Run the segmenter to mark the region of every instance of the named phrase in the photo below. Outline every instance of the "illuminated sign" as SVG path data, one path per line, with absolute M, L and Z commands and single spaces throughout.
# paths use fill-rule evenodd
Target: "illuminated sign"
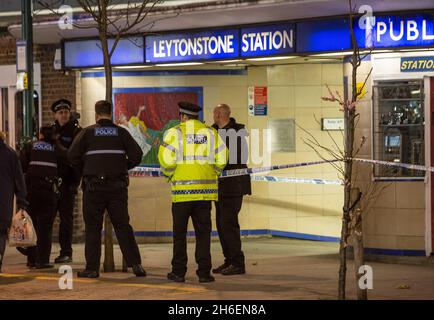
M 400 68 L 401 72 L 434 72 L 434 57 L 404 57 L 402 58 L 401 59 L 401 64 Z
M 381 16 L 375 17 L 375 22 L 373 25 L 367 24 L 367 28 L 363 29 L 359 28 L 357 23 L 355 23 L 356 29 L 355 29 L 358 42 L 360 47 L 365 48 L 386 48 L 407 47 L 430 46 L 434 45 L 434 17 L 431 15 L 412 15 L 408 16 Z

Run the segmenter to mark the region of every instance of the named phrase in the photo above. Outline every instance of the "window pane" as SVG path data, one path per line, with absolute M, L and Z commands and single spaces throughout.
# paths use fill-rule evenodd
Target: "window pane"
M 411 81 L 396 81 L 392 82 L 388 81 L 376 82 L 374 88 L 374 159 L 392 162 L 424 165 L 424 127 L 423 82 L 418 80 Z M 403 168 L 380 165 L 376 165 L 374 172 L 375 176 L 380 177 L 423 177 L 425 173 L 422 171 Z

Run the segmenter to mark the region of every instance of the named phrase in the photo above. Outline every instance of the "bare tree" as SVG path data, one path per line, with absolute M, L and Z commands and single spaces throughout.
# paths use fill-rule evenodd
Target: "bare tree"
M 113 82 L 112 75 L 112 65 L 111 61 L 119 42 L 125 37 L 129 35 L 147 31 L 155 24 L 156 20 L 148 22 L 146 19 L 149 13 L 154 10 L 155 6 L 164 2 L 160 0 L 151 0 L 129 1 L 121 7 L 117 0 L 75 0 L 85 13 L 83 17 L 77 21 L 65 21 L 65 23 L 70 23 L 76 28 L 93 28 L 97 30 L 103 57 L 106 84 L 105 99 L 112 103 Z M 112 272 L 115 270 L 113 249 L 113 242 L 112 225 L 107 215 L 104 223 L 105 237 L 105 249 L 104 272 Z M 56 15 L 61 16 L 63 15 L 53 8 L 53 3 L 47 3 L 46 1 L 38 0 L 38 3 L 44 8 L 49 10 Z
M 354 16 L 355 8 L 351 0 L 349 0 L 350 11 L 349 18 L 349 26 L 352 46 L 353 50 L 349 62 L 352 70 L 349 97 L 344 97 L 337 91 L 333 92 L 327 85 L 329 96 L 321 98 L 325 101 L 337 102 L 344 116 L 344 130 L 341 130 L 343 141 L 343 149 L 333 136 L 327 131 L 332 142 L 331 146 L 325 146 L 320 142 L 309 132 L 301 128 L 309 137 L 303 141 L 316 152 L 318 156 L 324 160 L 341 160 L 341 162 L 333 162 L 329 163 L 338 171 L 344 185 L 344 199 L 340 245 L 339 253 L 340 261 L 338 288 L 338 298 L 342 300 L 346 299 L 347 250 L 348 244 L 352 244 L 354 251 L 355 277 L 357 292 L 357 299 L 367 300 L 367 290 L 359 287 L 359 282 L 362 275 L 358 269 L 365 264 L 363 241 L 363 213 L 368 213 L 377 198 L 389 185 L 380 185 L 371 181 L 366 183 L 360 183 L 358 179 L 361 163 L 353 162 L 365 144 L 367 139 L 364 135 L 359 142 L 355 141 L 355 133 L 361 115 L 357 112 L 357 104 L 362 96 L 372 72 L 372 67 L 360 87 L 357 83 L 358 69 L 366 56 L 372 54 L 372 49 L 363 55 L 358 46 L 354 31 Z

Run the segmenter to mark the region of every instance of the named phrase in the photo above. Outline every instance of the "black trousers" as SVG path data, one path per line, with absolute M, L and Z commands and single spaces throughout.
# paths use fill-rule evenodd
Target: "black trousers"
M 239 227 L 238 215 L 241 209 L 242 205 L 243 196 L 236 197 L 219 197 L 218 202 L 215 202 L 216 210 L 216 223 L 220 241 L 225 259 L 225 264 L 232 264 L 238 267 L 245 267 L 245 258 L 241 246 L 240 225 Z
M 30 189 L 28 195 L 29 208 L 28 212 L 32 220 L 37 236 L 37 246 L 28 248 L 28 255 L 27 257 L 28 263 L 35 264 L 33 263 L 47 264 L 49 263 L 52 245 L 52 231 L 58 199 L 58 195 L 52 191 L 48 190 L 48 188 L 44 189 Z
M 192 201 L 188 202 L 184 202 L 172 203 L 173 229 L 173 248 L 172 271 L 179 276 L 185 276 L 187 269 L 187 263 L 188 259 L 187 252 L 187 233 L 189 216 L 192 220 L 196 237 L 196 242 L 195 259 L 198 266 L 196 274 L 200 277 L 209 275 L 212 266 L 211 261 L 210 247 L 211 241 L 211 201 Z
M 1 269 L 1 268 L 5 251 L 6 247 L 6 242 L 8 237 L 7 230 L 8 229 L 0 229 L 0 271 Z
M 58 203 L 57 211 L 59 212 L 60 223 L 59 228 L 59 243 L 61 248 L 60 255 L 68 256 L 72 257 L 72 248 L 73 226 L 73 216 L 74 204 L 76 196 L 76 193 L 72 191 L 68 184 L 62 184 L 60 188 L 60 195 Z
M 83 211 L 85 226 L 85 247 L 86 269 L 92 271 L 99 271 L 101 255 L 101 235 L 103 224 L 103 218 L 105 210 L 107 210 L 114 228 L 119 245 L 123 255 L 129 267 L 137 264 L 141 264 L 141 257 L 134 235 L 133 229 L 129 223 L 128 204 L 128 192 L 127 188 L 112 188 L 108 187 L 103 190 L 91 191 L 84 191 L 83 196 Z

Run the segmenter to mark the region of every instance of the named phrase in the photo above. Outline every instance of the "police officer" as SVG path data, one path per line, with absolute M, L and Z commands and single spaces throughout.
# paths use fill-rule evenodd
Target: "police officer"
M 238 216 L 242 206 L 243 196 L 251 194 L 251 182 L 250 175 L 243 175 L 241 176 L 228 177 L 219 179 L 219 187 L 218 202 L 215 202 L 216 212 L 216 220 L 217 228 L 225 260 L 223 264 L 217 268 L 213 269 L 213 273 L 220 273 L 223 275 L 245 274 L 245 259 L 241 244 L 240 229 Z M 224 170 L 241 169 L 247 168 L 248 151 L 247 142 L 245 138 L 248 134 L 243 124 L 237 123 L 235 119 L 230 117 L 231 111 L 229 106 L 225 104 L 220 104 L 215 107 L 213 115 L 215 123 L 213 126 L 225 141 L 229 151 L 229 161 Z
M 29 214 L 33 221 L 37 237 L 37 246 L 28 248 L 27 253 L 27 262 L 29 267 L 38 269 L 51 268 L 54 266 L 49 264 L 52 242 L 52 229 L 58 201 L 59 189 L 61 181 L 58 177 L 58 163 L 62 161 L 66 161 L 66 149 L 56 140 L 53 126 L 48 125 L 41 127 L 38 140 L 25 146 L 20 154 L 20 158 L 25 177 L 28 192 Z
M 62 183 L 60 187 L 60 195 L 57 210 L 60 218 L 59 233 L 60 255 L 55 259 L 55 263 L 68 263 L 72 262 L 72 247 L 73 225 L 73 217 L 74 205 L 80 178 L 76 175 L 66 159 L 59 163 L 59 175 L 62 179 Z M 71 109 L 71 101 L 64 99 L 60 99 L 52 104 L 51 109 L 54 115 L 55 121 L 53 125 L 60 142 L 67 150 L 70 147 L 74 139 L 81 130 L 77 120 L 72 116 Z
M 215 281 L 214 277 L 210 274 L 211 266 L 210 242 L 211 238 L 211 202 L 217 200 L 217 179 L 227 161 L 226 146 L 216 131 L 198 120 L 199 113 L 201 108 L 193 103 L 185 102 L 179 102 L 181 124 L 170 129 L 165 133 L 163 142 L 159 149 L 158 156 L 162 172 L 171 183 L 172 189 L 173 243 L 174 241 L 172 265 L 172 271 L 167 275 L 168 279 L 177 282 L 184 282 L 187 269 L 187 258 L 186 236 L 189 217 L 192 218 L 196 236 L 196 260 L 198 267 L 196 273 L 202 283 Z
M 68 152 L 68 158 L 73 166 L 81 171 L 83 176 L 83 212 L 85 224 L 85 247 L 86 269 L 78 273 L 78 277 L 91 278 L 99 278 L 99 273 L 101 253 L 101 235 L 104 211 L 107 210 L 114 227 L 122 253 L 128 265 L 132 268 L 136 276 L 146 276 L 146 272 L 141 265 L 141 258 L 131 225 L 129 224 L 128 203 L 128 170 L 140 164 L 142 157 L 142 152 L 140 148 L 128 132 L 112 122 L 112 106 L 110 102 L 102 100 L 95 103 L 96 124 L 85 128 L 75 139 Z

